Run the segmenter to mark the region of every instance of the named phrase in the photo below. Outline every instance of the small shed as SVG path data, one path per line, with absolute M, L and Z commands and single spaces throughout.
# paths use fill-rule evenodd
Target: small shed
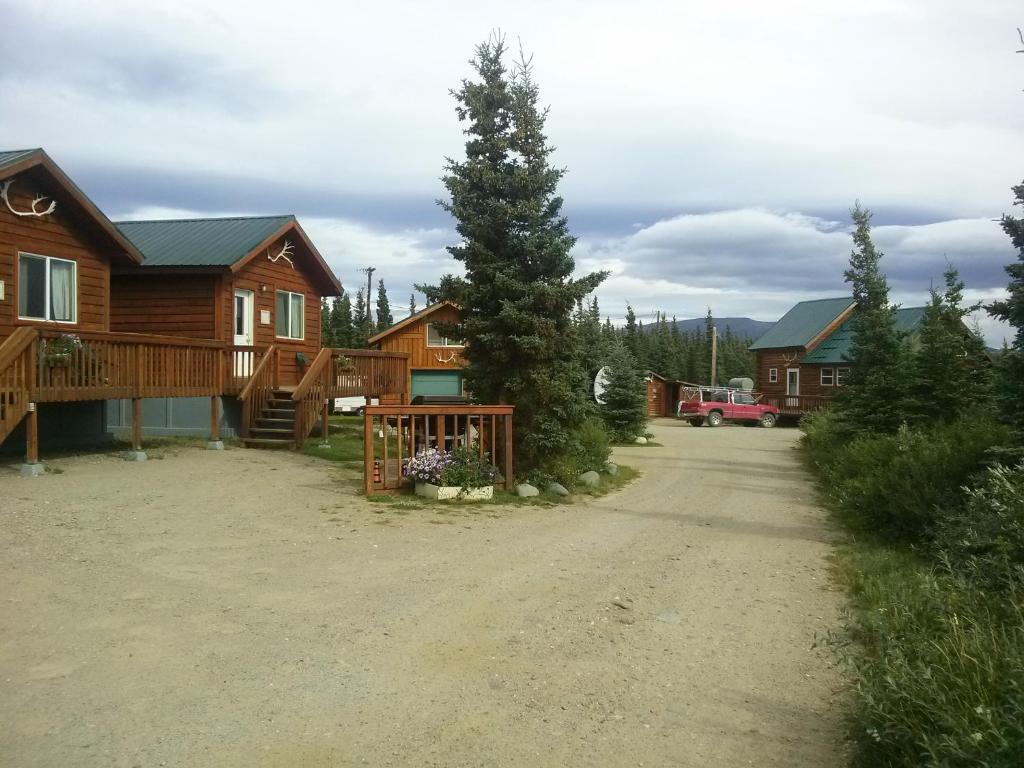
M 673 416 L 675 412 L 675 402 L 676 382 L 649 370 L 646 374 L 647 412 L 649 417 Z

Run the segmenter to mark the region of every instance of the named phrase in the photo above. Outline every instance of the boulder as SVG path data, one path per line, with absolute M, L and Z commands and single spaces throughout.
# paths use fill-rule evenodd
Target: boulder
M 634 441 L 635 443 L 640 445 L 644 445 L 648 442 L 646 437 L 642 436 L 637 436 Z
M 533 497 L 539 495 L 539 490 L 535 487 L 529 484 L 523 484 L 516 485 L 516 494 L 520 497 Z
M 605 466 L 605 471 L 610 475 L 616 475 L 619 469 L 618 465 L 612 462 L 607 462 Z
M 560 496 L 569 496 L 569 491 L 564 486 L 556 482 L 552 482 L 548 484 L 546 489 L 548 492 L 553 493 Z
M 600 475 L 595 471 L 589 471 L 584 473 L 580 476 L 579 481 L 584 485 L 591 488 L 599 486 L 600 482 Z

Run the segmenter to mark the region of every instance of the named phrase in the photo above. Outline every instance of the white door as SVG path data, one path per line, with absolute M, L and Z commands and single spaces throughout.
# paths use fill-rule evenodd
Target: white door
M 235 289 L 233 311 L 234 345 L 252 347 L 254 342 L 254 295 L 253 291 L 242 289 Z M 251 352 L 242 352 L 236 351 L 234 370 L 236 376 L 247 377 L 251 375 L 253 366 L 253 357 Z
M 787 400 L 786 404 L 789 406 L 799 406 L 799 368 L 789 368 L 787 371 L 787 379 L 786 388 Z

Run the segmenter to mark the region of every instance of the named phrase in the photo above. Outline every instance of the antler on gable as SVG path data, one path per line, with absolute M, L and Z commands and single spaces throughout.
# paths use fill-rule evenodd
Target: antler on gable
M 283 258 L 294 270 L 294 263 L 290 257 L 294 252 L 294 246 L 289 241 L 285 240 L 282 249 L 275 255 L 271 255 L 268 247 L 267 252 L 268 258 L 273 264 Z
M 17 216 L 26 217 L 42 217 L 51 214 L 55 211 L 57 205 L 56 201 L 52 199 L 47 209 L 42 211 L 38 210 L 38 206 L 48 197 L 41 195 L 37 195 L 33 200 L 30 211 L 19 211 L 14 208 L 9 200 L 8 193 L 9 189 L 13 183 L 15 179 L 9 179 L 0 184 L 0 197 L 3 201 L 10 212 Z

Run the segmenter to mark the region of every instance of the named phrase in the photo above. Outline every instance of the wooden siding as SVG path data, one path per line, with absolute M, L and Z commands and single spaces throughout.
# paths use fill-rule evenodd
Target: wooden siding
M 407 392 L 412 392 L 411 379 L 413 371 L 432 370 L 456 370 L 464 367 L 465 363 L 461 348 L 443 347 L 427 347 L 427 323 L 451 323 L 458 322 L 458 312 L 454 307 L 443 306 L 425 317 L 380 340 L 376 345 L 381 351 L 405 353 L 409 354 L 410 375 Z M 394 398 L 385 398 L 381 404 L 393 404 Z
M 4 283 L 4 297 L 0 304 L 0 341 L 9 336 L 18 325 L 54 328 L 67 331 L 105 331 L 109 327 L 110 251 L 100 244 L 95 232 L 95 224 L 88 221 L 77 206 L 44 172 L 33 169 L 17 175 L 9 193 L 12 205 L 18 210 L 29 210 L 35 195 L 45 195 L 57 201 L 55 212 L 42 218 L 16 216 L 0 203 L 0 278 Z M 77 322 L 73 324 L 18 320 L 18 252 L 24 252 L 76 261 L 76 302 Z
M 647 412 L 649 417 L 658 417 L 670 415 L 674 415 L 671 392 L 672 388 L 668 382 L 655 378 L 651 378 L 646 382 L 647 402 Z
M 223 341 L 233 343 L 233 298 L 235 289 L 245 289 L 253 291 L 255 297 L 254 324 L 254 345 L 263 347 L 276 344 L 280 354 L 279 383 L 283 386 L 297 385 L 302 375 L 297 366 L 296 354 L 302 351 L 311 364 L 321 348 L 320 295 L 307 271 L 314 256 L 306 252 L 299 238 L 286 234 L 268 248 L 274 254 L 280 251 L 286 239 L 295 246 L 294 267 L 283 259 L 271 263 L 265 251 L 258 254 L 235 274 L 227 276 L 222 281 L 221 305 Z M 276 290 L 282 290 L 303 294 L 305 298 L 304 340 L 295 340 L 276 337 Z M 261 324 L 261 313 L 264 309 L 270 313 L 270 324 Z
M 217 338 L 215 310 L 215 292 L 218 279 L 216 275 L 190 274 L 147 274 L 141 272 L 132 274 L 114 274 L 112 280 L 110 330 L 114 332 L 135 332 L 210 339 Z
M 831 386 L 821 384 L 821 368 L 833 368 L 833 382 L 840 367 L 849 368 L 849 364 L 841 365 L 803 364 L 799 362 L 805 353 L 800 347 L 786 350 L 769 350 L 757 352 L 757 378 L 755 384 L 756 391 L 768 395 L 786 395 L 787 368 L 798 368 L 800 372 L 799 395 L 829 397 L 834 396 L 839 388 L 834 382 Z M 778 381 L 774 384 L 769 382 L 769 370 L 772 366 L 778 369 Z

